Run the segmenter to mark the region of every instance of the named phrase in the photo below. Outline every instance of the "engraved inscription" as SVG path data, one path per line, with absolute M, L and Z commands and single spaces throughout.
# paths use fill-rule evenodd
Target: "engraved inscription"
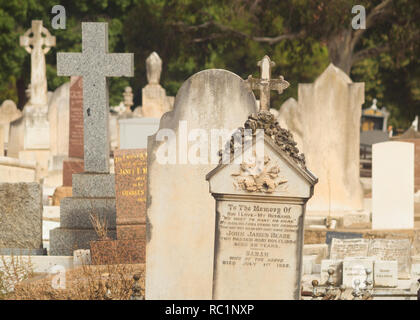
M 114 158 L 115 164 L 116 199 L 117 219 L 117 223 L 127 224 L 144 223 L 145 219 L 146 188 L 147 178 L 147 154 L 145 150 L 134 149 L 130 150 L 115 150 Z
M 222 249 L 226 247 L 231 249 L 228 254 L 219 257 L 222 265 L 249 267 L 253 267 L 258 266 L 266 268 L 291 268 L 290 256 L 282 254 L 282 249 L 295 246 L 297 241 L 298 227 L 298 220 L 300 212 L 299 206 L 285 205 L 278 204 L 278 205 L 260 203 L 232 202 L 225 205 L 226 211 L 220 213 L 218 224 L 220 241 L 222 244 Z
M 70 96 L 70 110 L 69 145 L 69 157 L 71 157 L 83 159 L 84 155 L 84 143 L 83 138 L 84 140 L 83 131 L 84 133 L 83 114 L 83 94 L 82 77 L 71 77 Z

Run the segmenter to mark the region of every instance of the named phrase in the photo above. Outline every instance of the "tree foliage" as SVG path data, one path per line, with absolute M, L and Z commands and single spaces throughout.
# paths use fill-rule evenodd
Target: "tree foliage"
M 122 98 L 123 87 L 129 83 L 134 89 L 136 106 L 141 103 L 141 89 L 146 83 L 145 60 L 152 51 L 158 52 L 164 62 L 161 82 L 170 95 L 174 95 L 185 80 L 194 73 L 207 68 L 222 68 L 230 70 L 245 78 L 250 74 L 258 76 L 260 71 L 256 64 L 266 53 L 277 63 L 273 71 L 274 78 L 282 74 L 292 85 L 282 96 L 272 94 L 272 106 L 277 108 L 290 96 L 297 97 L 297 83 L 313 82 L 327 66 L 331 62 L 344 70 L 354 81 L 365 82 L 366 94 L 365 108 L 369 106 L 373 98 L 377 97 L 379 106 L 386 106 L 391 112 L 390 124 L 397 128 L 406 129 L 420 108 L 420 69 L 418 59 L 420 55 L 420 2 L 408 0 L 312 0 L 230 0 L 65 0 L 60 2 L 67 10 L 67 30 L 53 30 L 49 24 L 52 18 L 51 9 L 56 3 L 51 0 L 0 0 L 0 101 L 6 98 L 19 99 L 22 106 L 22 95 L 30 79 L 29 56 L 19 45 L 18 37 L 29 27 L 31 19 L 42 19 L 44 24 L 57 39 L 57 46 L 46 55 L 49 90 L 53 90 L 68 78 L 56 76 L 56 53 L 60 51 L 81 51 L 81 21 L 109 21 L 109 52 L 135 52 L 135 78 L 111 78 L 110 103 L 116 105 Z M 351 24 L 354 14 L 350 11 L 355 4 L 363 5 L 366 9 L 366 30 L 353 30 Z

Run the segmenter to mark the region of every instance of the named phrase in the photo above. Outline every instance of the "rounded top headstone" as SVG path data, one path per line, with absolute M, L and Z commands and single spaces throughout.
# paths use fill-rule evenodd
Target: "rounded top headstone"
M 0 107 L 2 112 L 10 114 L 13 113 L 17 112 L 17 108 L 15 102 L 11 100 L 5 100 L 1 105 Z
M 156 52 L 152 52 L 146 60 L 146 64 L 147 78 L 149 84 L 159 84 L 160 80 L 160 77 L 162 69 L 162 61 L 158 54 Z

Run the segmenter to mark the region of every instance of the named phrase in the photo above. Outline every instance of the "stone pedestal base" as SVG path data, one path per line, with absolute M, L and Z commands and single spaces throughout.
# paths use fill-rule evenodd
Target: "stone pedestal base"
M 108 174 L 83 173 L 73 175 L 72 197 L 62 199 L 60 205 L 60 228 L 54 229 L 50 231 L 50 255 L 72 255 L 74 250 L 91 248 L 88 242 L 98 240 L 98 237 L 95 231 L 90 217 L 96 217 L 102 223 L 106 222 L 107 234 L 110 239 L 116 239 L 116 211 L 115 200 L 114 175 Z
M 93 241 L 90 243 L 92 264 L 100 265 L 109 264 L 130 264 L 145 263 L 145 240 L 105 240 L 103 241 Z

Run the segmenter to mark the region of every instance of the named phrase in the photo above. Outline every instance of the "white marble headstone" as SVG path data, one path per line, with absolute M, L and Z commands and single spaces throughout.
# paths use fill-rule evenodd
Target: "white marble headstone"
M 188 149 L 197 144 L 197 139 L 188 142 L 188 137 L 193 129 L 201 129 L 210 137 L 210 129 L 222 129 L 233 130 L 242 125 L 250 113 L 256 112 L 256 101 L 254 95 L 246 86 L 240 77 L 226 70 L 213 69 L 199 72 L 188 79 L 179 90 L 175 102 L 174 110 L 161 118 L 160 129 L 170 129 L 175 132 L 177 156 L 176 164 L 167 164 L 159 163 L 158 150 L 172 144 L 165 141 L 156 141 L 156 135 L 148 137 L 148 180 L 146 270 L 146 299 L 212 299 L 212 288 L 215 218 L 215 202 L 208 189 L 208 183 L 205 179 L 207 173 L 214 168 L 215 164 L 191 164 L 184 152 L 178 152 L 184 148 Z M 211 161 L 211 150 L 209 150 L 207 159 Z
M 374 144 L 372 150 L 372 229 L 410 229 L 414 228 L 414 144 L 405 142 L 383 142 Z

